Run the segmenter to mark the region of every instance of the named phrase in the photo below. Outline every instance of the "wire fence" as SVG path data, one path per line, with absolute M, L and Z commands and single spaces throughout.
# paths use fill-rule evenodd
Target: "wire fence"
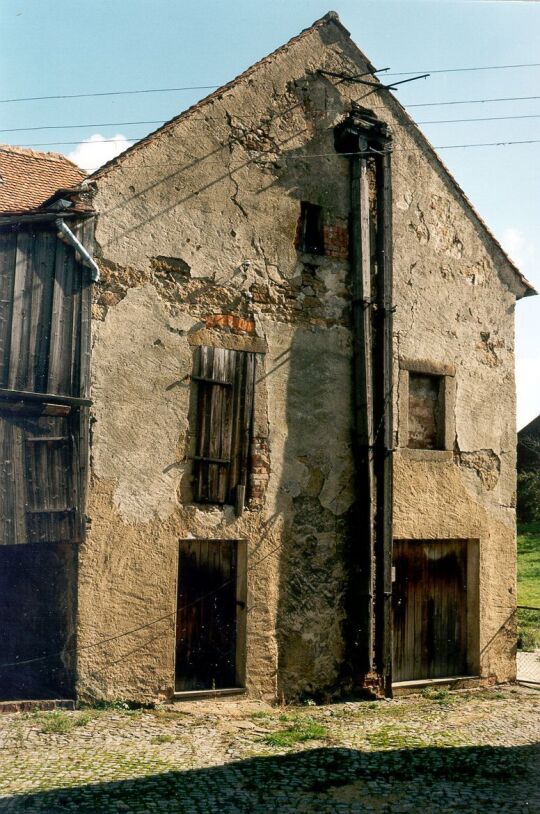
M 540 685 L 540 607 L 518 606 L 517 610 L 518 630 L 517 678 L 520 682 Z

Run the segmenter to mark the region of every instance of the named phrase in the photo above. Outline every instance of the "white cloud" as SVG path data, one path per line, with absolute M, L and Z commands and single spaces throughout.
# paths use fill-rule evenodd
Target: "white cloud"
M 73 151 L 68 154 L 68 158 L 79 165 L 82 168 L 88 171 L 94 170 L 119 154 L 129 147 L 134 142 L 128 141 L 124 135 L 118 134 L 112 137 L 104 136 L 100 134 L 94 134 L 82 141 Z
M 524 274 L 531 277 L 538 273 L 538 253 L 536 244 L 519 229 L 514 227 L 508 227 L 502 231 L 501 239 L 501 243 L 510 257 Z

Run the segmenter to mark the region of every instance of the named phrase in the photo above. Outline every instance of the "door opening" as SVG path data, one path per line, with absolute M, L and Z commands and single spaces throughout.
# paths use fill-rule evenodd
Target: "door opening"
M 471 581 L 468 546 L 468 540 L 396 540 L 394 546 L 393 624 L 394 649 L 393 682 L 464 676 L 470 674 L 471 658 L 470 652 L 471 636 L 469 630 L 471 610 Z
M 180 540 L 179 550 L 176 638 L 175 691 L 180 692 L 207 691 L 240 688 L 244 686 L 245 678 L 246 551 L 244 542 L 235 540 Z

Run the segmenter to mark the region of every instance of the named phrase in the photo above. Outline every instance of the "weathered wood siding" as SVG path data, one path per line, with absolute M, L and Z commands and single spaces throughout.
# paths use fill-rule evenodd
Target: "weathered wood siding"
M 237 612 L 238 542 L 229 540 L 189 540 L 180 542 L 179 558 L 176 648 L 176 691 L 205 690 L 235 687 L 237 680 Z
M 34 542 L 79 541 L 82 534 L 81 506 L 84 500 L 87 452 L 87 414 L 83 399 L 88 396 L 89 374 L 91 287 L 89 270 L 79 262 L 73 249 L 58 238 L 54 227 L 40 226 L 0 230 L 0 500 L 3 510 L 0 522 L 0 545 Z M 83 242 L 91 242 L 91 223 L 83 223 L 77 230 Z
M 466 675 L 467 668 L 467 540 L 405 541 L 401 540 L 394 543 L 394 560 L 395 576 L 393 597 L 394 609 L 394 681 L 400 681 Z

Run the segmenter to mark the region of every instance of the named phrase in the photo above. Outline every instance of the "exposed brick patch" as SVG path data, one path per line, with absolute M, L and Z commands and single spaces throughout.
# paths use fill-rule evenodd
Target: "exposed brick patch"
M 234 333 L 240 333 L 255 334 L 255 321 L 230 314 L 217 314 L 215 315 L 210 315 L 205 318 L 205 328 L 214 328 L 227 329 Z
M 333 257 L 338 259 L 347 260 L 349 253 L 349 233 L 347 219 L 337 218 L 332 222 L 327 223 L 323 226 L 324 238 L 324 253 L 326 256 Z

